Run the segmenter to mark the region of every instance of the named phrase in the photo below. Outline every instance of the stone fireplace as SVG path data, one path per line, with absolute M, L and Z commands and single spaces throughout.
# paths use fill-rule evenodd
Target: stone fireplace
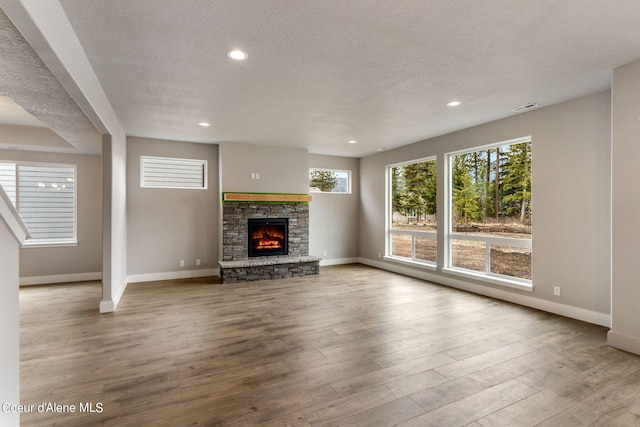
M 319 257 L 309 256 L 309 207 L 308 203 L 248 202 L 227 202 L 223 203 L 222 258 L 220 265 L 220 272 L 223 283 L 230 283 L 302 276 L 319 273 Z

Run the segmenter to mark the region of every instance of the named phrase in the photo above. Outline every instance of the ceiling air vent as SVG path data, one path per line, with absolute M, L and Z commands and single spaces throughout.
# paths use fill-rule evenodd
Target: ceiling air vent
M 534 102 L 533 102 L 531 103 L 526 104 L 522 106 L 521 106 L 511 109 L 512 112 L 520 112 L 537 107 L 540 105 Z

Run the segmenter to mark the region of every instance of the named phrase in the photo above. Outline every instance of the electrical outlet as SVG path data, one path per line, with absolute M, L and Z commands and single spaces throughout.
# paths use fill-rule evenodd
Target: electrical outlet
M 323 256 L 327 256 L 327 252 L 326 249 L 323 253 Z
M 555 286 L 553 290 L 554 291 L 554 295 L 557 296 L 561 296 L 561 288 L 557 286 Z
M 381 258 L 381 252 L 378 253 L 378 258 Z
M 196 265 L 199 266 L 201 263 L 200 259 L 197 259 L 196 261 Z
M 180 260 L 180 266 L 183 267 L 185 266 L 185 262 L 184 260 Z

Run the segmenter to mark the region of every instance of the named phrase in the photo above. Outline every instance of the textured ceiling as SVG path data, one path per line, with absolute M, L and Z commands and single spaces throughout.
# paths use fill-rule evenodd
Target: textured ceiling
M 636 0 L 473 0 L 461 1 L 439 0 L 213 0 L 60 0 L 127 135 L 199 142 L 240 142 L 306 148 L 313 153 L 360 157 L 384 147 L 392 148 L 514 114 L 510 109 L 531 102 L 548 105 L 609 88 L 612 69 L 640 57 L 640 2 Z M 239 64 L 224 56 L 231 47 L 247 50 L 249 59 Z M 455 99 L 463 104 L 451 109 L 446 103 Z M 208 129 L 196 126 L 201 120 L 213 123 Z
M 31 150 L 38 150 L 96 154 L 101 152 L 101 135 L 13 25 L 1 9 L 0 12 L 0 124 L 9 124 L 0 137 L 0 148 L 23 148 Z M 41 131 L 33 131 L 34 128 L 47 127 L 57 135 L 50 135 Z M 26 127 L 23 133 L 17 130 L 16 125 Z M 21 138 L 30 138 L 28 143 L 21 143 Z M 41 139 L 32 137 L 39 134 Z

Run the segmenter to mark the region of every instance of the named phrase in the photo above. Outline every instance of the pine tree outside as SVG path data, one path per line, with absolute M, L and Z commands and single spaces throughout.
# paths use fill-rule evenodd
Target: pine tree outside
M 519 142 L 450 156 L 452 173 L 451 192 L 451 219 L 452 223 L 451 256 L 451 267 L 523 279 L 531 281 L 531 229 L 532 207 L 531 178 L 531 141 Z
M 392 211 L 392 215 L 390 235 L 390 255 L 435 266 L 437 256 L 436 239 L 437 222 L 436 217 L 437 172 L 435 158 L 394 166 L 390 168 Z

